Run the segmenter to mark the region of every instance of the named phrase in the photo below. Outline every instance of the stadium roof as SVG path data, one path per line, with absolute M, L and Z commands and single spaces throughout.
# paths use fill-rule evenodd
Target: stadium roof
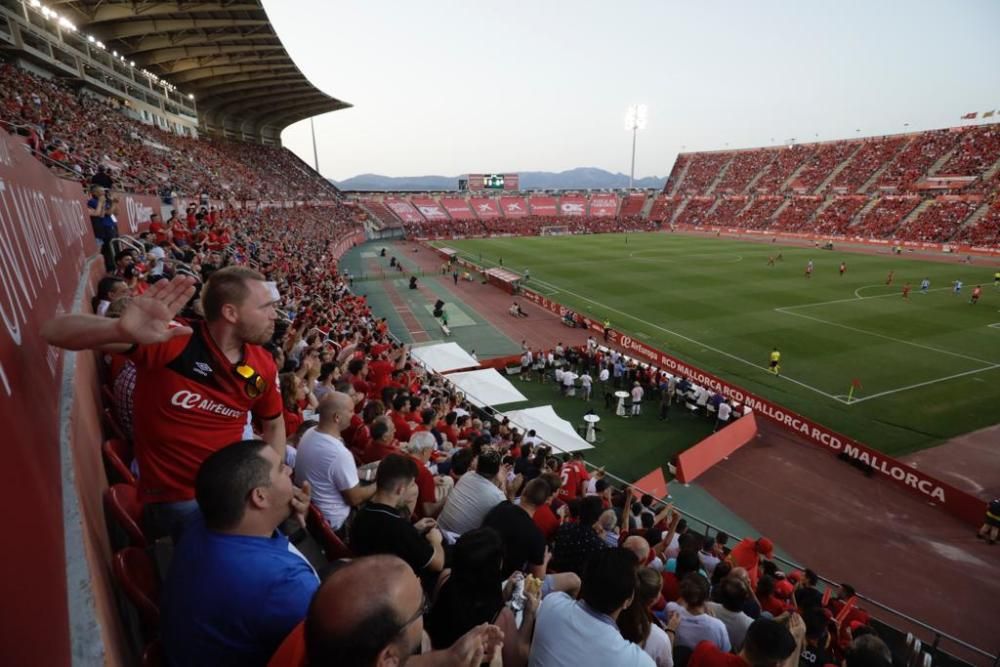
M 233 0 L 220 2 L 105 0 L 47 0 L 47 4 L 72 18 L 77 27 L 144 68 L 194 97 L 204 126 L 211 132 L 226 129 L 239 133 L 276 137 L 289 124 L 319 114 L 352 106 L 322 92 L 308 81 L 295 65 L 282 44 L 268 18 L 260 0 Z

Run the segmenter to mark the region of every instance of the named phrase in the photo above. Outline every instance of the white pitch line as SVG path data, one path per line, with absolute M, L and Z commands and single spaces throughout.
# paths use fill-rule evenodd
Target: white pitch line
M 814 302 L 777 308 L 774 310 L 786 310 L 804 308 L 831 304 L 852 302 L 890 297 L 894 296 L 901 299 L 901 292 L 894 292 L 887 294 L 877 295 L 865 297 L 856 295 L 855 297 L 821 302 Z M 942 287 L 928 290 L 928 292 L 947 290 L 952 289 L 949 287 Z M 864 287 L 857 289 L 866 289 Z
M 844 329 L 914 347 L 964 359 L 987 365 L 994 365 L 995 361 L 985 360 L 954 352 L 882 334 L 861 329 L 836 322 L 794 312 L 790 312 L 787 308 L 775 308 L 774 311 L 784 314 L 810 320 L 831 326 L 839 327 Z M 855 299 L 849 299 L 846 301 L 855 301 Z
M 876 398 L 901 392 L 961 377 L 980 373 L 1000 368 L 1000 364 L 996 364 L 986 367 L 935 379 L 902 387 L 885 391 L 860 398 L 856 398 L 849 404 L 855 404 Z
M 559 291 L 565 293 L 609 311 L 613 312 L 632 320 L 659 330 L 670 335 L 697 345 L 726 357 L 745 364 L 763 372 L 770 372 L 760 365 L 709 345 L 703 342 L 668 329 L 656 324 L 642 319 L 566 289 L 553 286 Z M 785 375 L 778 375 L 777 377 L 841 403 L 847 404 L 847 402 L 832 394 L 828 393 Z M 553 284 L 543 281 L 538 281 L 549 285 Z
M 874 398 L 898 392 L 996 368 L 1000 368 L 1000 364 L 974 358 L 963 355 L 862 330 L 797 313 L 788 312 L 787 308 L 798 308 L 835 303 L 848 302 L 899 295 L 891 294 L 868 297 L 860 297 L 792 306 L 773 309 L 779 312 L 816 321 L 825 324 L 831 324 L 863 333 L 923 348 L 988 364 L 988 367 L 962 373 L 884 392 L 848 401 L 840 395 L 833 395 L 784 375 L 776 376 L 845 405 L 852 405 Z M 721 355 L 763 371 L 767 371 L 757 364 L 694 339 L 652 323 L 550 283 L 532 278 L 533 281 L 548 285 L 557 291 L 563 292 L 600 307 L 692 343 L 700 345 Z M 929 291 L 946 290 L 952 288 L 944 287 Z

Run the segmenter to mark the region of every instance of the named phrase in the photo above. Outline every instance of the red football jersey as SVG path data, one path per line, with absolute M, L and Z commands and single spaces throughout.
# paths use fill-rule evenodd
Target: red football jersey
M 204 322 L 190 322 L 194 332 L 191 336 L 179 336 L 165 343 L 134 347 L 128 354 L 138 369 L 134 394 L 134 430 L 135 452 L 140 468 L 139 492 L 142 502 L 171 502 L 194 499 L 194 479 L 201 463 L 213 452 L 242 439 L 248 411 L 262 421 L 282 416 L 283 408 L 277 384 L 277 369 L 270 354 L 258 345 L 244 345 L 241 364 L 252 367 L 267 384 L 260 396 L 251 397 L 246 380 L 236 372 L 236 365 L 228 360 L 211 337 Z
M 581 480 L 578 469 L 571 460 L 563 464 L 560 471 L 560 475 L 563 483 L 558 493 L 558 497 L 562 500 L 567 502 L 574 499 L 579 495 L 578 492 Z

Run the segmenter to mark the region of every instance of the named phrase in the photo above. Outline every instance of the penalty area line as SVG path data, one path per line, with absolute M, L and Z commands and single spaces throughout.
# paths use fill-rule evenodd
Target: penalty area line
M 851 405 L 873 399 L 906 391 L 912 389 L 927 386 L 961 377 L 972 375 L 1000 368 L 1000 364 L 994 364 L 985 367 L 930 380 L 901 387 L 858 398 L 852 400 L 847 404 Z

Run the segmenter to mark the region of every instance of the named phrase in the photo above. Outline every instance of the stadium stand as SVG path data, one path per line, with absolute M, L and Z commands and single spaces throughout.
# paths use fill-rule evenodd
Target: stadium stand
M 867 203 L 867 199 L 862 196 L 842 196 L 832 198 L 816 215 L 813 221 L 813 229 L 817 235 L 843 235 L 847 233 L 848 229 L 855 217 Z
M 948 200 L 943 197 L 938 197 L 932 205 L 896 235 L 909 239 L 932 242 L 942 242 L 951 239 L 965 220 L 978 208 L 980 202 L 976 200 Z
M 861 214 L 855 226 L 852 230 L 855 234 L 869 238 L 886 238 L 892 235 L 905 217 L 913 211 L 920 204 L 920 198 L 913 196 L 899 196 L 887 195 L 879 198 L 867 212 Z
M 683 662 L 692 652 L 733 648 L 725 629 L 714 646 L 683 646 L 678 633 L 680 616 L 700 615 L 701 595 L 759 618 L 765 610 L 802 616 L 786 628 L 755 620 L 746 635 L 804 652 L 817 627 L 830 635 L 827 661 L 839 664 L 862 633 L 888 652 L 860 598 L 845 584 L 825 597 L 814 574 L 781 567 L 769 539 L 749 537 L 730 549 L 711 531 L 685 531 L 680 511 L 667 509 L 657 518 L 649 502 L 634 502 L 634 489 L 544 445 L 525 442 L 523 433 L 468 402 L 443 378 L 418 366 L 340 269 L 339 256 L 362 236 L 357 213 L 327 181 L 280 146 L 180 136 L 131 117 L 123 101 L 98 100 L 5 62 L 1 97 L 4 126 L 48 169 L 83 185 L 110 178 L 109 192 L 155 193 L 171 204 L 192 202 L 164 225 L 107 244 L 113 259 L 107 273 L 94 256 L 94 278 L 139 277 L 104 313 L 85 320 L 91 326 L 131 349 L 98 354 L 81 365 L 99 366 L 103 388 L 81 410 L 100 400 L 118 441 L 103 448 L 112 472 L 119 480 L 103 500 L 131 543 L 95 569 L 112 573 L 141 619 L 141 644 L 176 664 L 182 655 L 218 656 L 218 663 L 265 664 L 286 637 L 299 642 L 308 615 L 313 653 L 374 624 L 364 606 L 324 618 L 325 590 L 346 607 L 367 600 L 375 587 L 394 591 L 397 575 L 427 619 L 439 665 L 470 633 L 520 666 L 532 641 L 541 646 L 550 627 L 574 623 L 572 595 L 593 607 L 619 594 L 604 612 L 623 615 L 602 629 L 639 664 Z M 705 225 L 713 215 L 732 216 L 736 227 L 803 229 L 815 214 L 815 228 L 847 229 L 865 198 L 786 197 L 785 186 L 816 189 L 860 147 L 846 142 L 822 148 L 797 147 L 679 157 L 665 189 L 688 197 L 657 196 L 647 220 L 640 215 L 645 196 L 629 195 L 620 215 L 562 215 L 553 196 L 522 197 L 472 198 L 468 216 L 464 200 L 421 196 L 365 200 L 365 208 L 387 226 L 397 215 L 410 234 L 538 233 L 549 225 L 582 232 L 646 229 L 655 223 Z M 879 184 L 908 188 L 939 162 L 959 175 L 980 177 L 994 165 L 995 135 L 982 131 L 988 155 L 969 155 L 976 143 L 944 130 L 917 136 L 896 158 L 888 147 L 864 152 L 865 183 L 879 171 L 875 158 L 890 160 Z M 981 201 L 940 199 L 906 226 L 907 233 L 937 240 L 955 236 L 996 240 L 1000 230 L 1000 203 L 995 199 L 976 225 L 961 227 Z M 595 372 L 621 362 L 624 382 L 638 382 L 653 398 L 672 390 L 654 370 L 605 347 L 567 349 L 559 361 Z M 887 237 L 922 203 L 919 195 L 882 195 L 855 225 L 860 233 Z M 469 525 L 453 538 L 454 568 L 430 606 L 421 603 L 422 588 L 433 592 L 444 563 L 443 532 L 431 519 L 451 514 Z M 361 554 L 344 572 L 356 573 L 357 596 L 321 586 L 313 565 Z M 368 501 L 385 527 L 366 540 L 333 511 Z M 290 484 L 303 482 L 311 447 L 327 447 L 324 471 L 338 467 L 308 498 Z M 47 321 L 44 335 L 54 346 L 77 346 L 80 319 L 70 316 Z M 173 381 L 156 410 L 114 387 L 122 374 L 136 374 L 135 397 Z M 158 511 L 197 513 L 196 492 L 205 518 L 155 531 Z M 166 571 L 142 546 L 180 537 Z M 192 414 L 199 414 L 201 448 L 166 446 L 178 432 L 194 430 Z M 600 516 L 609 510 L 622 529 L 618 542 L 607 539 Z M 213 547 L 185 560 L 186 546 L 209 532 Z M 750 200 L 710 196 L 720 186 L 757 193 Z M 373 485 L 362 489 L 363 459 L 380 462 Z M 197 625 L 176 610 L 181 599 L 206 614 Z M 918 641 L 908 641 L 901 660 L 925 664 Z M 319 548 L 308 567 L 290 544 Z M 261 577 L 264 585 L 242 587 L 234 571 Z M 640 565 L 661 569 L 672 556 L 675 570 L 650 577 Z M 502 646 L 497 632 L 473 627 L 482 621 L 506 628 Z M 179 494 L 164 503 L 150 479 Z M 279 439 L 254 451 L 241 438 Z M 108 217 L 96 192 L 92 208 L 103 225 Z M 290 510 L 305 524 L 277 528 Z M 667 602 L 684 608 L 675 620 L 662 611 Z M 649 599 L 631 592 L 650 579 Z M 213 509 L 231 523 L 207 524 Z M 660 652 L 654 655 L 653 626 L 661 631 Z M 212 460 L 248 466 L 229 477 L 230 468 Z M 230 548 L 229 561 L 212 562 L 215 553 Z M 404 619 L 415 611 L 392 608 L 392 617 Z M 549 568 L 548 545 L 563 569 Z M 417 495 L 398 513 L 413 482 Z M 592 637 L 594 650 L 606 648 L 606 638 Z M 404 442 L 395 439 L 406 428 L 416 433 Z M 175 315 L 193 328 L 170 327 Z M 467 597 L 476 615 L 461 613 Z M 129 413 L 129 430 L 115 420 Z M 554 374 L 554 360 L 538 370 Z M 387 634 L 394 641 L 409 624 Z M 539 611 L 542 594 L 553 601 Z
M 796 232 L 802 230 L 807 224 L 823 201 L 822 197 L 797 196 L 788 199 L 775 217 L 771 226 L 776 230 Z
M 622 201 L 620 211 L 620 215 L 624 217 L 632 217 L 641 215 L 647 200 L 647 193 L 629 193 Z
M 715 190 L 716 193 L 742 194 L 756 177 L 763 171 L 776 155 L 776 151 L 770 150 L 750 150 L 736 152 L 733 160 Z

